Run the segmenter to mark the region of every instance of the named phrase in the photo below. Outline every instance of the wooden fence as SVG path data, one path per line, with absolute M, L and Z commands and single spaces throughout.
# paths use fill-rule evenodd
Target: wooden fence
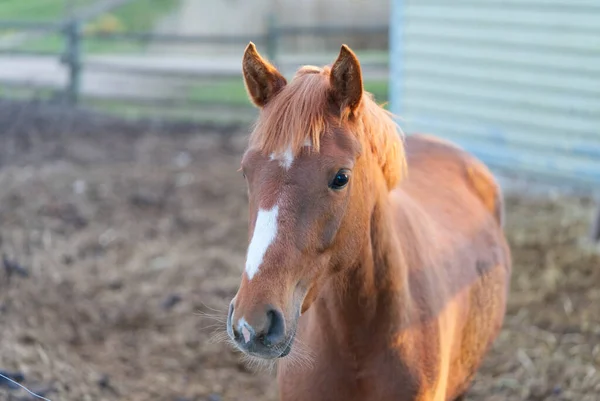
M 236 108 L 240 103 L 225 101 L 200 95 L 205 103 L 197 104 L 179 95 L 180 88 L 188 86 L 182 81 L 197 79 L 213 82 L 217 79 L 237 79 L 240 75 L 239 52 L 235 61 L 230 58 L 222 63 L 209 57 L 197 58 L 179 55 L 179 65 L 174 60 L 174 56 L 164 56 L 159 52 L 152 55 L 121 53 L 117 55 L 88 55 L 85 51 L 86 42 L 123 43 L 133 43 L 144 46 L 191 46 L 212 45 L 242 49 L 252 39 L 266 56 L 284 70 L 290 70 L 300 64 L 317 64 L 332 62 L 338 49 L 332 48 L 330 54 L 307 60 L 286 56 L 284 49 L 288 47 L 285 42 L 294 38 L 310 36 L 322 38 L 339 38 L 340 44 L 350 37 L 377 37 L 381 43 L 388 39 L 388 26 L 356 27 L 352 26 L 280 26 L 274 15 L 267 19 L 264 34 L 256 35 L 219 35 L 185 36 L 174 34 L 150 32 L 115 32 L 107 33 L 89 32 L 84 29 L 85 24 L 99 15 L 136 0 L 105 0 L 91 8 L 60 21 L 43 23 L 37 22 L 0 20 L 0 29 L 18 30 L 30 33 L 34 36 L 47 35 L 61 35 L 63 46 L 63 51 L 29 50 L 20 46 L 0 46 L 0 57 L 9 55 L 14 63 L 14 56 L 20 56 L 34 70 L 43 63 L 48 64 L 48 69 L 43 71 L 51 83 L 45 82 L 39 77 L 28 78 L 26 86 L 50 90 L 54 99 L 59 99 L 69 106 L 81 105 L 83 98 L 97 100 L 93 94 L 89 96 L 82 89 L 82 77 L 86 74 L 111 74 L 138 80 L 164 86 L 167 81 L 178 82 L 166 96 L 158 90 L 152 91 L 150 85 L 140 84 L 145 90 L 133 96 L 123 92 L 112 95 L 105 89 L 100 97 L 104 103 L 117 102 L 126 102 L 140 106 L 153 106 L 161 108 L 179 108 L 186 106 L 190 109 L 201 106 L 211 105 Z M 378 76 L 380 81 L 387 80 L 387 47 L 378 49 L 378 55 L 363 58 L 363 66 Z M 15 88 L 23 83 L 18 79 L 6 79 L 0 76 L 0 83 Z M 64 76 L 59 80 L 56 63 L 64 70 Z M 9 64 L 8 68 L 18 69 L 20 65 Z M 388 96 L 382 89 L 379 98 Z

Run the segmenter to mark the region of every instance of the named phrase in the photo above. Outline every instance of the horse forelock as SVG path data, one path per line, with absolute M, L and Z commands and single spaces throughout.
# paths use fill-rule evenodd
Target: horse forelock
M 250 138 L 250 145 L 266 154 L 290 152 L 295 156 L 304 145 L 309 144 L 315 151 L 319 151 L 321 137 L 328 127 L 328 85 L 327 76 L 324 71 L 318 71 L 305 67 L 299 71 L 294 79 L 285 87 L 281 91 L 261 112 Z
M 290 154 L 294 157 L 308 144 L 312 151 L 319 152 L 322 136 L 334 129 L 355 136 L 363 148 L 372 149 L 382 169 L 390 187 L 395 186 L 404 174 L 406 165 L 401 131 L 393 119 L 391 114 L 375 102 L 372 95 L 365 91 L 359 108 L 351 115 L 343 110 L 336 110 L 332 103 L 329 67 L 304 66 L 298 70 L 293 80 L 287 85 L 263 108 L 250 136 L 250 147 L 257 149 L 266 154 Z

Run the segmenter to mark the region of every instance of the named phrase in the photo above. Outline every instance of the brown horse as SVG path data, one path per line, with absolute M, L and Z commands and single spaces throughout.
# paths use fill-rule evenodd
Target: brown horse
M 260 56 L 251 42 L 243 56 L 243 73 L 247 90 L 260 113 L 241 163 L 248 188 L 249 204 L 249 246 L 241 285 L 229 308 L 227 333 L 244 354 L 263 360 L 278 359 L 278 381 L 281 400 L 375 400 L 379 401 L 456 400 L 463 395 L 502 324 L 511 270 L 510 252 L 502 230 L 503 204 L 501 192 L 489 170 L 473 156 L 447 142 L 423 135 L 410 135 L 404 141 L 392 117 L 363 90 L 361 66 L 353 52 L 345 45 L 331 68 L 302 67 L 289 84 L 276 68 Z M 293 363 L 300 358 L 309 359 L 309 364 Z

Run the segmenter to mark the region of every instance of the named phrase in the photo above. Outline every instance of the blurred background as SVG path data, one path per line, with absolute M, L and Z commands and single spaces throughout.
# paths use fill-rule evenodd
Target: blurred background
M 507 208 L 506 232 L 515 258 L 512 288 L 504 328 L 475 380 L 467 400 L 596 401 L 600 392 L 600 129 L 600 2 L 594 0 L 306 0 L 301 2 L 282 0 L 1 0 L 0 5 L 0 328 L 0 372 L 51 400 L 170 400 L 176 401 L 275 400 L 274 372 L 250 369 L 230 346 L 219 341 L 229 300 L 236 292 L 245 256 L 247 237 L 246 188 L 237 170 L 256 111 L 246 97 L 241 74 L 241 54 L 250 40 L 290 79 L 299 65 L 332 63 L 344 42 L 360 56 L 366 89 L 396 115 L 405 135 L 422 130 L 452 140 L 478 156 L 494 170 L 505 192 Z M 0 377 L 0 399 L 25 401 L 33 397 Z
M 128 117 L 151 116 L 172 117 L 208 121 L 247 121 L 254 116 L 240 77 L 241 54 L 249 41 L 254 41 L 261 52 L 288 74 L 293 74 L 300 64 L 330 64 L 342 42 L 346 42 L 358 51 L 370 78 L 367 87 L 382 98 L 387 98 L 389 25 L 389 1 L 307 1 L 303 2 L 264 0 L 243 1 L 157 0 L 52 0 L 6 0 L 0 5 L 3 33 L 0 48 L 5 56 L 0 63 L 1 79 L 5 84 L 2 92 L 11 96 L 33 96 L 116 113 Z

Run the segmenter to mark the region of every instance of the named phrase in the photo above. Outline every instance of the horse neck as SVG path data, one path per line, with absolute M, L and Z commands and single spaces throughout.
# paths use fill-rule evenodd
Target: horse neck
M 389 195 L 386 190 L 376 201 L 371 214 L 369 229 L 361 255 L 354 267 L 344 270 L 334 282 L 331 292 L 332 296 L 328 303 L 330 318 L 337 320 L 340 326 L 355 332 L 342 333 L 346 337 L 360 338 L 363 330 L 365 341 L 373 341 L 373 332 L 387 333 L 386 327 L 401 325 L 408 320 L 411 310 L 411 306 L 408 282 L 408 262 L 394 225 L 398 218 L 391 210 Z

